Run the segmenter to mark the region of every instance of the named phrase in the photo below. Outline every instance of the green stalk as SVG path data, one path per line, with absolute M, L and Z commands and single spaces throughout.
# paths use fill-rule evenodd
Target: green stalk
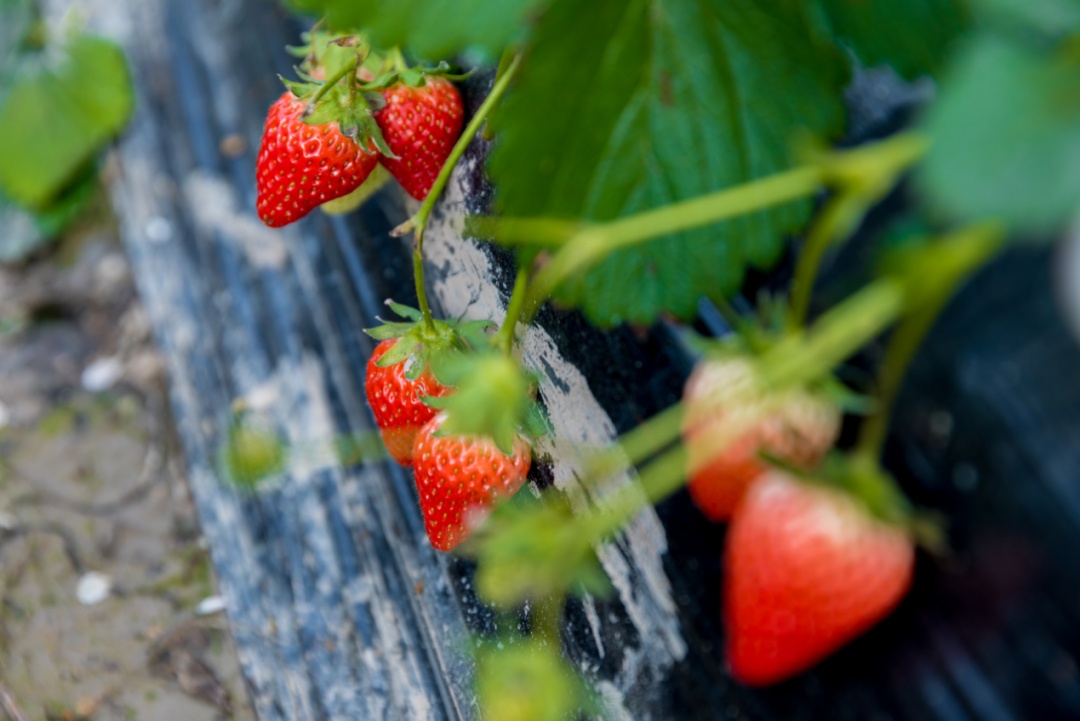
M 787 321 L 789 330 L 796 330 L 805 324 L 814 285 L 824 253 L 833 243 L 849 234 L 863 217 L 871 201 L 861 195 L 842 192 L 826 205 L 807 236 L 798 259 L 792 285 L 790 310 Z
M 919 295 L 910 300 L 918 303 L 899 325 L 891 338 L 878 372 L 877 389 L 878 404 L 875 412 L 865 420 L 860 429 L 855 454 L 877 461 L 881 455 L 891 419 L 891 412 L 910 363 L 926 335 L 961 283 L 984 265 L 1001 246 L 1005 236 L 1002 228 L 995 224 L 982 224 L 960 230 L 938 241 L 941 252 L 935 257 L 934 270 L 920 276 L 918 287 L 911 289 Z
M 677 403 L 654 416 L 620 437 L 619 442 L 610 448 L 597 452 L 586 461 L 584 475 L 587 479 L 599 480 L 625 469 L 642 463 L 675 441 L 681 434 L 684 409 L 681 403 Z
M 506 316 L 498 333 L 493 340 L 494 345 L 509 357 L 512 349 L 516 326 L 521 316 L 527 295 L 528 281 L 528 272 L 524 269 L 519 269 L 515 280 L 515 284 L 508 304 Z
M 414 242 L 413 253 L 414 284 L 419 308 L 425 328 L 434 333 L 435 327 L 426 292 L 426 286 L 424 278 L 423 261 L 423 239 L 421 234 L 417 234 Z
M 334 86 L 351 72 L 356 73 L 360 60 L 360 53 L 358 53 L 355 59 L 352 63 L 345 64 L 340 68 L 329 78 L 325 80 L 308 105 L 313 106 Z
M 698 198 L 673 204 L 606 223 L 586 226 L 572 237 L 567 238 L 550 262 L 539 271 L 534 280 L 531 294 L 537 305 L 549 296 L 555 288 L 572 275 L 585 270 L 617 250 L 628 247 L 672 233 L 704 226 L 809 196 L 821 189 L 825 174 L 819 167 L 803 167 Z
M 788 329 L 795 330 L 805 325 L 814 284 L 825 252 L 832 244 L 849 236 L 863 219 L 870 208 L 882 199 L 895 184 L 899 176 L 923 155 L 928 146 L 927 140 L 919 134 L 904 133 L 875 144 L 827 157 L 824 166 L 830 170 L 830 184 L 838 186 L 838 193 L 827 204 L 810 230 L 798 260 L 792 286 Z
M 432 187 L 417 213 L 409 220 L 392 231 L 392 235 L 401 236 L 413 229 L 415 238 L 413 253 L 414 279 L 419 307 L 426 327 L 430 329 L 434 328 L 426 293 L 423 270 L 423 237 L 427 222 L 434 205 L 444 189 L 453 169 L 476 133 L 508 86 L 520 62 L 520 55 L 511 64 L 502 78 L 498 80 L 485 100 L 461 135 L 444 164 Z
M 462 156 L 473 138 L 510 84 L 520 64 L 520 55 L 511 62 L 502 77 L 497 80 L 489 94 L 461 135 L 444 164 L 431 189 L 417 213 L 407 221 L 393 230 L 392 235 L 401 236 L 413 230 L 418 244 L 422 244 L 422 238 L 427 222 L 436 202 L 441 195 L 457 162 Z

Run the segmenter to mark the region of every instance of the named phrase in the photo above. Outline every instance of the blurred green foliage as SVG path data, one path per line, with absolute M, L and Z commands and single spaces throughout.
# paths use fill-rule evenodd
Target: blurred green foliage
M 134 102 L 129 72 L 121 48 L 106 40 L 77 32 L 66 38 L 50 38 L 32 0 L 0 0 L 0 205 L 0 217 L 7 232 L 0 239 L 0 262 L 16 262 L 58 235 L 78 215 L 92 197 L 96 181 L 95 163 L 100 151 L 127 124 Z

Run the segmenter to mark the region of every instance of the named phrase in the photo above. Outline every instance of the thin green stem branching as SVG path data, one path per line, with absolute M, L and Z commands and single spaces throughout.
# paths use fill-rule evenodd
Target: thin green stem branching
M 361 62 L 361 54 L 357 53 L 356 57 L 353 62 L 343 64 L 330 78 L 326 79 L 310 101 L 308 106 L 313 106 L 317 103 L 324 97 L 326 93 L 351 72 L 355 75 Z
M 1005 237 L 1003 228 L 995 223 L 984 223 L 967 227 L 938 240 L 932 267 L 921 268 L 917 278 L 909 282 L 909 305 L 911 310 L 899 325 L 891 338 L 878 372 L 876 394 L 878 401 L 875 412 L 862 423 L 856 447 L 856 454 L 879 460 L 886 439 L 893 406 L 911 361 L 926 335 L 960 285 L 991 258 L 1001 246 Z
M 520 57 L 515 59 L 506 72 L 495 84 L 487 97 L 459 138 L 417 213 L 405 223 L 394 229 L 391 235 L 400 236 L 410 231 L 414 232 L 413 262 L 414 268 L 414 278 L 419 308 L 426 326 L 433 329 L 433 322 L 427 298 L 423 269 L 423 239 L 427 221 L 436 201 L 443 191 L 453 169 L 476 133 L 508 86 L 520 61 Z

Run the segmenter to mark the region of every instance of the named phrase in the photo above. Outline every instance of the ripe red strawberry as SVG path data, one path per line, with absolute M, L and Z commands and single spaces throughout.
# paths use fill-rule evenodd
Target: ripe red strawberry
M 307 104 L 288 90 L 269 109 L 256 166 L 258 214 L 269 227 L 279 227 L 296 221 L 323 203 L 348 194 L 361 185 L 378 163 L 373 142 L 370 153 L 364 153 L 356 142 L 342 133 L 337 122 L 329 122 L 318 125 L 305 124 L 301 117 Z
M 752 483 L 770 467 L 760 454 L 765 453 L 793 466 L 807 469 L 815 466 L 836 441 L 840 424 L 840 413 L 836 406 L 819 396 L 804 390 L 788 391 L 782 397 L 760 398 L 760 403 L 775 403 L 761 418 L 755 418 L 757 409 L 744 403 L 734 404 L 725 400 L 724 393 L 752 382 L 754 370 L 750 360 L 738 357 L 701 362 L 688 381 L 684 393 L 686 412 L 683 435 L 689 452 L 691 472 L 688 489 L 697 506 L 712 521 L 728 520 Z
M 378 343 L 368 363 L 366 375 L 366 394 L 384 443 L 391 456 L 399 463 L 405 466 L 411 466 L 415 439 L 421 428 L 436 415 L 437 410 L 425 404 L 422 399 L 425 395 L 435 397 L 446 395 L 451 390 L 438 382 L 427 368 L 414 380 L 409 380 L 406 376 L 408 365 L 413 362 L 420 362 L 415 357 L 384 367 L 377 365 L 378 360 L 401 339 L 391 338 Z
M 440 437 L 434 435 L 445 418 L 440 414 L 422 428 L 416 439 L 413 455 L 416 481 L 428 536 L 431 543 L 438 550 L 449 551 L 467 538 L 474 523 L 494 506 L 497 501 L 512 496 L 524 484 L 531 462 L 531 453 L 528 443 L 520 436 L 515 439 L 512 456 L 503 455 L 491 439 L 480 437 L 450 436 Z
M 426 197 L 458 138 L 461 134 L 464 110 L 460 95 L 452 83 L 445 78 L 433 75 L 424 75 L 424 84 L 417 88 L 400 81 L 382 92 L 387 105 L 373 114 L 387 144 L 397 158 L 383 157 L 381 162 L 412 197 L 421 200 Z
M 914 562 L 914 545 L 907 531 L 873 517 L 861 503 L 839 489 L 805 483 L 774 469 L 754 484 L 734 516 L 726 542 L 724 611 L 727 634 L 727 655 L 733 677 L 749 686 L 775 683 L 805 670 L 878 622 L 894 608 L 911 585 Z

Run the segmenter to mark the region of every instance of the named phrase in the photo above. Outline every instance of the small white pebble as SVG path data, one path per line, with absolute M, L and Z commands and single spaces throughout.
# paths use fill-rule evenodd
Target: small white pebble
M 117 357 L 107 357 L 95 360 L 84 369 L 81 376 L 81 384 L 88 392 L 100 392 L 108 389 L 121 377 L 123 366 Z
M 220 594 L 203 599 L 197 606 L 195 610 L 196 615 L 204 616 L 221 612 L 226 609 L 225 599 Z
M 0 428 L 6 427 L 10 424 L 11 420 L 11 414 L 7 406 L 0 402 Z
M 86 606 L 95 605 L 105 600 L 110 596 L 112 588 L 111 578 L 103 573 L 93 571 L 86 573 L 79 579 L 76 592 L 79 603 Z
M 147 237 L 150 241 L 158 244 L 167 242 L 171 239 L 173 230 L 171 224 L 164 218 L 160 216 L 154 216 L 147 221 L 145 228 L 145 232 Z
M 9 512 L 0 510 L 0 531 L 11 532 L 17 527 L 17 520 L 14 515 Z

